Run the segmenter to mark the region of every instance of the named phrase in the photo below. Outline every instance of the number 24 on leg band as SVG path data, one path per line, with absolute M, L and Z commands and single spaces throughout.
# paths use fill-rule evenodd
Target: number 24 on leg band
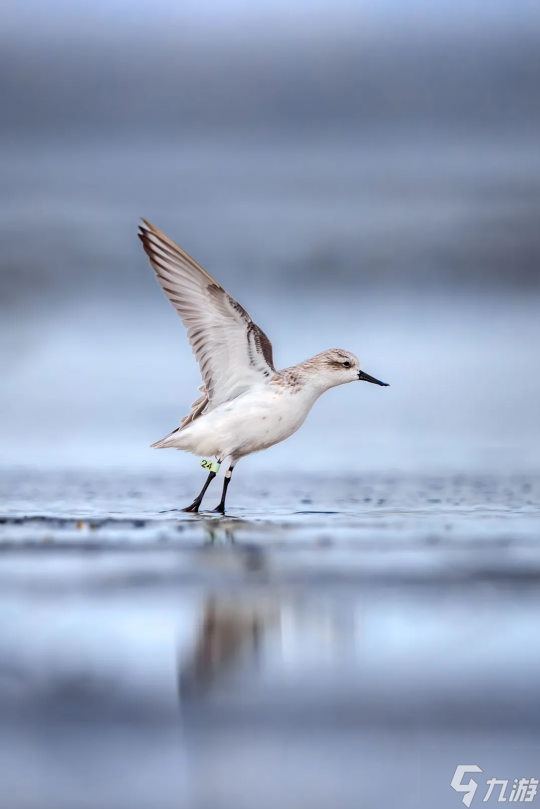
M 213 473 L 217 474 L 220 468 L 220 464 L 219 463 L 204 459 L 199 462 L 201 466 L 208 471 L 215 472 Z

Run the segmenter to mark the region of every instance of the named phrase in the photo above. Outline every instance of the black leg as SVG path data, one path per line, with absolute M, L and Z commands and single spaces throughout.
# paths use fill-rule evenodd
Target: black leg
M 225 513 L 225 504 L 227 489 L 231 479 L 234 467 L 232 463 L 228 470 L 225 474 L 225 476 L 222 494 L 221 500 L 218 506 L 212 511 L 223 514 Z
M 200 493 L 190 506 L 187 507 L 181 510 L 187 512 L 198 512 L 201 503 L 205 493 L 208 487 L 213 479 L 216 475 L 215 471 L 211 471 Z

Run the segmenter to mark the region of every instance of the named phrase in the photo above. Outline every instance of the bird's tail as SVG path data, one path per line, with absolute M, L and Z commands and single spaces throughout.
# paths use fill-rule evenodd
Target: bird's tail
M 177 428 L 169 434 L 163 438 L 151 445 L 151 448 L 166 448 L 174 446 L 177 442 L 177 435 L 180 429 L 181 428 Z
M 172 446 L 178 447 L 178 434 L 203 414 L 208 404 L 208 397 L 205 386 L 201 385 L 199 388 L 201 395 L 192 403 L 189 415 L 181 418 L 180 426 L 174 430 L 169 434 L 159 441 L 150 446 L 153 448 L 166 448 Z

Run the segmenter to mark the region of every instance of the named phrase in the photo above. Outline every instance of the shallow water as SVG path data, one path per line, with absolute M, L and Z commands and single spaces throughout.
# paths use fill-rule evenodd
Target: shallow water
M 476 804 L 483 800 L 486 778 L 539 778 L 539 739 L 540 477 L 415 477 L 411 476 L 266 478 L 264 485 L 240 476 L 231 490 L 231 514 L 190 516 L 174 510 L 192 499 L 194 481 L 167 476 L 84 473 L 27 474 L 20 471 L 0 474 L 0 616 L 0 782 L 1 806 L 25 809 L 160 809 L 164 807 L 359 807 L 449 807 L 462 805 L 449 783 L 458 764 L 476 762 L 481 768 Z

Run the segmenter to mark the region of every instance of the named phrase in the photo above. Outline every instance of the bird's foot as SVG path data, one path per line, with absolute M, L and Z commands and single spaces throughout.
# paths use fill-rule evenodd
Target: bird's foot
M 182 509 L 180 511 L 194 513 L 198 513 L 200 505 L 200 501 L 194 501 L 191 505 Z
M 216 508 L 212 510 L 212 513 L 215 513 L 223 515 L 225 514 L 225 509 L 224 505 L 220 504 L 216 507 Z

